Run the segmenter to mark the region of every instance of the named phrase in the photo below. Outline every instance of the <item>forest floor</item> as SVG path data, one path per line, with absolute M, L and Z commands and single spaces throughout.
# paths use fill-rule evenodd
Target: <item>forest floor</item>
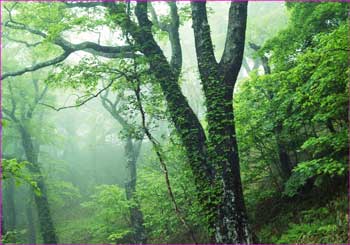
M 276 193 L 272 196 L 259 202 L 251 212 L 254 216 L 252 218 L 254 230 L 261 243 L 330 243 L 334 244 L 338 243 L 349 243 L 348 233 L 349 227 L 349 222 L 348 207 L 349 202 L 348 198 L 347 179 L 343 179 L 329 183 L 325 186 L 312 188 L 300 195 L 292 198 L 284 197 L 280 193 Z

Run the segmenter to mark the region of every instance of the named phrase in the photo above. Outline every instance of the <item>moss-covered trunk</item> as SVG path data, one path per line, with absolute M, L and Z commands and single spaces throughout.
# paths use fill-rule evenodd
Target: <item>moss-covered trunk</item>
M 247 3 L 231 3 L 229 25 L 224 53 L 221 64 L 216 63 L 211 42 L 209 26 L 206 17 L 205 3 L 192 3 L 192 17 L 196 43 L 196 50 L 199 68 L 204 91 L 206 95 L 206 101 L 208 112 L 209 139 L 207 139 L 202 126 L 184 96 L 178 83 L 179 75 L 167 60 L 154 38 L 152 32 L 152 24 L 148 19 L 146 2 L 138 2 L 135 11 L 140 26 L 136 26 L 129 21 L 126 27 L 135 40 L 138 48 L 145 56 L 150 64 L 150 68 L 160 85 L 167 103 L 167 107 L 172 121 L 183 143 L 194 176 L 200 202 L 203 204 L 203 215 L 207 215 L 209 227 L 216 233 L 214 240 L 218 243 L 251 243 L 250 236 L 248 229 L 239 169 L 238 149 L 235 134 L 232 101 L 233 88 L 242 62 L 245 36 L 247 9 Z
M 244 201 L 240 172 L 238 149 L 236 138 L 233 104 L 233 91 L 242 63 L 245 39 L 246 22 L 247 14 L 247 3 L 231 3 L 225 47 L 220 62 L 217 62 L 214 53 L 214 49 L 210 34 L 210 27 L 208 22 L 205 2 L 192 2 L 191 4 L 193 25 L 198 66 L 203 88 L 207 110 L 206 116 L 208 124 L 208 158 L 215 170 L 215 190 L 212 197 L 218 202 L 218 207 L 216 215 L 215 230 L 215 241 L 218 243 L 243 243 L 247 244 L 252 242 L 248 226 L 247 216 Z
M 38 153 L 35 149 L 33 141 L 31 136 L 25 127 L 21 125 L 19 128 L 21 136 L 23 149 L 24 149 L 26 158 L 30 162 L 29 169 L 34 176 L 37 183 L 37 185 L 40 190 L 40 195 L 34 194 L 34 200 L 36 204 L 38 212 L 40 228 L 44 244 L 57 244 L 58 242 L 56 233 L 54 225 L 50 211 L 50 207 L 48 201 L 46 188 L 40 167 L 38 164 Z
M 195 181 L 198 191 L 198 197 L 203 206 L 204 215 L 208 216 L 210 225 L 213 228 L 212 214 L 216 212 L 216 207 L 212 203 L 213 200 L 208 190 L 211 190 L 214 178 L 214 171 L 209 161 L 208 162 L 206 139 L 205 133 L 199 121 L 182 92 L 178 81 L 179 75 L 178 71 L 171 66 L 164 55 L 162 51 L 154 39 L 151 28 L 152 23 L 148 20 L 147 13 L 147 3 L 137 3 L 136 13 L 141 29 L 135 31 L 130 28 L 134 38 L 140 48 L 140 50 L 146 57 L 150 65 L 150 69 L 159 82 L 166 101 L 170 117 L 183 143 L 190 166 L 194 175 Z
M 216 189 L 212 198 L 217 198 L 218 203 L 217 216 L 215 224 L 215 239 L 217 243 L 251 243 L 241 182 L 239 161 L 238 148 L 236 137 L 234 119 L 232 96 L 232 88 L 221 85 L 226 83 L 218 77 L 218 79 L 208 82 L 209 86 L 206 91 L 206 96 L 213 98 L 207 101 L 208 141 L 208 157 L 210 162 L 215 166 L 216 172 L 216 179 L 215 183 Z

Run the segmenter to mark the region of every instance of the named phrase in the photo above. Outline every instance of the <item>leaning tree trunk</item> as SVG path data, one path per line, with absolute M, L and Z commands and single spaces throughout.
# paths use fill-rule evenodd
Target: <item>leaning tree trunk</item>
M 36 179 L 37 185 L 40 190 L 40 195 L 34 194 L 34 199 L 37 207 L 39 219 L 40 228 L 44 244 L 57 244 L 58 242 L 56 233 L 54 225 L 50 211 L 49 203 L 48 203 L 46 187 L 44 181 L 40 168 L 38 164 L 38 152 L 35 151 L 34 144 L 32 140 L 31 136 L 27 130 L 24 126 L 20 126 L 20 131 L 22 142 L 23 147 L 27 160 L 32 164 L 29 165 L 29 169 Z
M 198 192 L 197 191 L 199 201 L 202 205 L 203 214 L 207 216 L 209 225 L 212 229 L 214 228 L 215 218 L 216 207 L 213 203 L 214 200 L 209 192 L 212 188 L 214 179 L 214 171 L 207 157 L 207 149 L 205 133 L 198 119 L 188 103 L 186 97 L 182 94 L 177 77 L 167 62 L 165 57 L 152 37 L 145 35 L 143 39 L 140 43 L 146 43 L 147 45 L 141 46 L 143 52 L 148 58 L 150 65 L 150 69 L 158 80 L 167 104 L 167 108 L 170 113 L 170 117 L 183 144 L 190 167 L 194 175 L 194 179 Z
M 183 143 L 190 166 L 194 174 L 194 178 L 198 191 L 199 202 L 203 204 L 203 213 L 208 216 L 209 222 L 209 226 L 213 227 L 212 217 L 215 212 L 216 208 L 212 203 L 208 190 L 210 190 L 213 182 L 213 170 L 208 161 L 207 156 L 206 138 L 205 133 L 199 121 L 182 92 L 178 80 L 180 74 L 179 67 L 169 64 L 164 54 L 154 39 L 152 32 L 152 23 L 149 21 L 147 13 L 147 2 L 138 2 L 135 11 L 140 26 L 136 26 L 130 21 L 126 26 L 128 31 L 133 37 L 139 49 L 145 56 L 150 66 L 150 70 L 159 83 L 166 101 L 170 117 Z M 117 13 L 118 9 L 113 6 L 110 6 L 111 13 Z

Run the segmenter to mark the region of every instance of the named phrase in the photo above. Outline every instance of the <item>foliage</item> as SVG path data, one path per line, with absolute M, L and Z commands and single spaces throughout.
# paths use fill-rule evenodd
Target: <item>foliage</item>
M 8 159 L 2 159 L 2 178 L 5 180 L 12 176 L 13 176 L 19 180 L 21 179 L 22 175 L 21 170 L 23 170 L 26 165 L 29 164 L 27 161 L 18 162 L 17 159 L 12 159 L 6 160 Z
M 36 177 L 45 183 L 50 212 L 53 218 L 60 243 L 129 243 L 134 240 L 130 216 L 131 209 L 140 206 L 149 243 L 194 243 L 189 233 L 193 233 L 198 243 L 207 243 L 210 238 L 209 220 L 216 216 L 203 215 L 204 204 L 198 201 L 198 189 L 190 166 L 192 159 L 187 159 L 184 145 L 172 124 L 165 99 L 174 98 L 174 93 L 164 94 L 151 69 L 158 69 L 162 64 L 151 65 L 137 44 L 133 50 L 135 57 L 126 59 L 99 57 L 90 48 L 73 53 L 64 61 L 44 69 L 8 78 L 2 82 L 3 136 L 3 152 L 11 157 L 2 160 L 3 180 L 29 184 L 40 194 Z M 245 59 L 249 69 L 253 61 L 255 70 L 236 84 L 234 96 L 234 114 L 245 201 L 253 231 L 257 233 L 259 242 L 272 243 L 346 243 L 348 219 L 346 194 L 343 190 L 348 174 L 348 79 L 349 73 L 348 4 L 332 2 L 311 3 L 288 2 L 284 5 L 278 3 L 250 4 L 245 52 Z M 63 51 L 58 43 L 72 40 L 96 45 L 113 47 L 134 44 L 135 40 L 125 40 L 127 3 L 121 2 L 114 5 L 115 9 L 106 10 L 105 6 L 75 8 L 69 2 L 53 3 L 26 3 L 8 2 L 3 4 L 3 69 L 5 73 L 48 60 L 70 50 L 66 45 Z M 187 23 L 191 18 L 191 5 L 179 3 L 180 32 L 184 66 L 189 67 L 188 74 L 180 74 L 179 84 L 200 121 L 209 140 L 205 139 L 203 155 L 210 153 L 219 162 L 227 158 L 216 151 L 230 135 L 222 135 L 215 119 L 221 118 L 220 106 L 226 106 L 225 101 L 216 101 L 209 115 L 214 123 L 203 119 L 206 110 L 199 93 L 200 83 L 197 72 L 192 66 L 196 66 L 192 40 L 186 31 L 192 31 Z M 38 209 L 30 216 L 31 195 L 26 188 L 7 189 L 9 198 L 4 213 L 13 221 L 13 227 L 2 236 L 5 243 L 28 243 L 29 227 L 35 228 L 34 235 L 39 234 Z M 126 162 L 125 141 L 131 139 L 142 144 L 137 164 L 137 188 L 131 200 L 127 200 L 125 193 Z M 209 18 L 216 55 L 221 55 L 226 37 L 226 26 L 222 25 L 223 11 L 228 11 L 228 3 L 218 6 L 215 2 L 216 13 L 208 6 Z M 164 173 L 142 127 L 138 101 L 135 96 L 136 80 L 140 82 L 140 94 L 145 113 L 147 126 L 159 143 L 169 175 L 170 185 L 166 184 Z M 169 60 L 169 34 L 153 22 L 152 32 Z M 36 170 L 40 175 L 31 170 L 34 164 L 20 160 L 26 155 L 23 142 L 23 129 L 33 144 L 32 154 L 37 157 Z M 116 112 L 124 119 L 127 125 L 120 125 L 100 103 L 101 96 L 111 100 Z M 167 24 L 171 22 L 168 3 L 154 3 L 160 23 Z M 263 58 L 268 62 L 272 72 L 261 75 Z M 136 26 L 135 3 L 130 3 L 130 19 Z M 204 188 L 204 194 L 215 196 L 214 189 Z M 173 201 L 169 196 L 170 187 L 179 210 L 175 210 Z M 249 46 L 250 41 L 263 47 L 257 51 Z M 195 138 L 190 138 L 188 147 L 197 147 Z M 179 116 L 188 128 L 194 123 Z M 177 86 L 166 79 L 162 86 Z M 181 111 L 175 100 L 172 110 Z M 39 36 L 27 29 L 40 30 Z M 36 243 L 43 242 L 42 238 L 36 237 Z M 49 107 L 59 109 L 55 114 Z M 11 217 L 11 210 L 15 212 L 15 217 Z
M 276 244 L 295 243 L 301 244 L 302 243 L 347 243 L 348 239 L 347 235 L 348 219 L 346 194 L 329 201 L 327 205 L 316 205 L 313 207 L 305 207 L 304 209 L 298 210 L 294 207 L 288 207 L 282 210 L 285 212 L 280 214 L 266 224 L 258 234 L 262 241 L 269 241 Z M 298 205 L 303 205 L 302 203 L 298 203 Z M 273 227 L 281 227 L 276 229 Z
M 77 107 L 81 106 L 100 94 L 104 94 L 110 99 L 118 101 L 116 105 L 118 114 L 124 118 L 128 125 L 123 125 L 123 128 L 119 135 L 123 139 L 129 136 L 135 139 L 142 139 L 144 134 L 140 125 L 140 114 L 136 98 L 134 93 L 135 85 L 134 77 L 137 76 L 141 83 L 141 98 L 144 109 L 147 116 L 146 121 L 149 128 L 153 129 L 158 127 L 156 121 L 164 120 L 166 116 L 164 100 L 158 83 L 149 71 L 149 68 L 142 57 L 135 59 L 135 61 L 121 60 L 102 61 L 94 57 L 90 57 L 81 59 L 78 65 L 64 65 L 58 66 L 56 70 L 50 74 L 46 80 L 46 83 L 59 88 L 78 90 L 82 95 L 74 102 Z
M 331 201 L 327 199 L 320 204 L 315 203 L 319 196 L 329 192 L 326 186 L 338 186 L 342 188 L 348 175 L 348 119 L 347 115 L 348 99 L 348 53 L 350 49 L 348 39 L 347 7 L 342 3 L 287 3 L 290 16 L 287 27 L 266 42 L 256 55 L 267 57 L 271 70 L 271 74 L 260 75 L 257 71 L 250 73 L 250 77 L 240 82 L 234 98 L 237 129 L 245 197 L 250 215 L 261 242 L 278 243 L 346 243 L 346 202 L 344 193 L 339 199 Z M 291 171 L 287 177 L 283 175 L 281 166 L 282 162 L 281 155 L 282 150 L 289 156 Z M 271 215 L 261 214 L 267 210 Z M 307 194 L 317 192 L 312 196 Z
M 278 145 L 284 145 L 295 167 L 290 178 L 286 184 L 286 193 L 293 196 L 311 177 L 321 177 L 315 182 L 319 184 L 324 177 L 342 176 L 346 174 L 347 152 L 347 114 L 346 110 L 348 101 L 347 90 L 347 74 L 349 70 L 347 66 L 347 51 L 349 47 L 347 40 L 347 31 L 348 25 L 340 18 L 336 26 L 332 26 L 327 29 L 318 29 L 320 33 L 314 33 L 312 45 L 299 52 L 287 71 L 275 65 L 272 74 L 260 75 L 252 74 L 249 80 L 242 82 L 235 98 L 236 119 L 239 125 L 237 131 L 240 144 L 240 152 L 243 164 L 263 171 L 263 172 L 255 170 L 251 172 L 244 171 L 243 175 L 247 182 L 253 185 L 262 180 L 276 183 L 274 188 L 278 189 L 282 183 L 279 166 L 280 162 Z M 315 12 L 328 7 L 331 12 L 335 6 L 331 4 L 322 4 L 314 11 L 315 4 L 304 4 L 303 8 L 309 7 L 310 15 L 314 18 L 319 15 Z M 273 65 L 282 63 L 279 52 L 278 56 L 273 55 L 269 61 Z M 295 16 L 290 21 L 301 21 Z M 269 41 L 270 48 L 275 46 Z M 281 31 L 284 35 L 288 31 Z M 294 29 L 294 33 L 300 33 Z M 340 14 L 335 11 L 334 15 Z M 289 28 L 288 33 L 292 34 Z M 294 11 L 292 15 L 297 15 Z
M 88 232 L 92 235 L 91 240 L 103 241 L 107 243 L 114 242 L 122 242 L 126 235 L 128 235 L 130 232 L 128 225 L 129 221 L 127 216 L 130 205 L 125 198 L 125 193 L 123 189 L 115 185 L 102 185 L 96 187 L 96 193 L 91 196 L 91 200 L 80 204 L 86 209 L 89 214 L 94 216 L 94 222 L 89 225 Z
M 1 163 L 2 169 L 2 181 L 6 180 L 10 178 L 14 178 L 16 184 L 18 185 L 23 184 L 25 183 L 30 185 L 33 189 L 37 195 L 40 195 L 41 193 L 36 181 L 32 174 L 30 174 L 26 168 L 32 163 L 30 163 L 26 161 L 17 162 L 19 161 L 16 159 L 2 159 Z
M 67 210 L 66 209 L 73 206 L 74 206 L 79 203 L 79 202 L 82 197 L 79 188 L 75 186 L 70 182 L 59 180 L 51 180 L 48 185 L 48 189 L 50 194 L 49 198 L 51 205 L 57 209 Z
M 314 42 L 318 42 L 317 34 L 322 33 L 328 33 L 339 27 L 339 25 L 347 20 L 347 11 L 348 5 L 345 3 L 335 3 L 331 2 L 317 3 L 287 3 L 290 15 L 289 22 L 287 28 L 281 31 L 277 35 L 266 42 L 263 49 L 259 52 L 268 52 L 272 55 L 270 59 L 274 65 L 276 70 L 282 71 L 292 67 L 296 64 L 294 62 L 299 54 L 303 54 L 307 49 L 314 46 Z
M 1 240 L 3 244 L 13 243 L 11 242 L 15 240 L 20 241 L 25 241 L 26 237 L 25 239 L 26 230 L 15 230 L 11 231 L 7 231 L 2 237 Z
M 139 170 L 137 192 L 137 196 L 142 204 L 141 208 L 144 215 L 144 223 L 148 232 L 150 241 L 156 243 L 166 240 L 170 242 L 192 242 L 189 232 L 194 231 L 197 235 L 196 239 L 205 241 L 206 237 L 205 233 L 206 225 L 206 217 L 200 217 L 201 207 L 195 197 L 196 190 L 192 181 L 193 177 L 190 168 L 185 165 L 186 161 L 182 148 L 176 136 L 172 134 L 171 141 L 163 144 L 163 149 L 170 178 L 170 187 L 174 194 L 177 205 L 180 209 L 180 213 L 177 213 L 174 208 L 174 204 L 171 200 L 165 182 L 164 173 L 159 169 L 158 162 L 154 156 L 149 158 L 150 165 Z M 181 221 L 180 217 L 184 218 L 191 231 L 188 230 Z

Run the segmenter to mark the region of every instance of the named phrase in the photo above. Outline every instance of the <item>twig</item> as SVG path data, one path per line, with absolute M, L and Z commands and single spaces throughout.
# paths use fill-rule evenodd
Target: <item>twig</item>
M 95 94 L 92 95 L 86 99 L 79 103 L 75 105 L 66 106 L 58 107 L 58 108 L 52 105 L 47 104 L 43 103 L 39 103 L 39 104 L 50 108 L 56 111 L 64 110 L 65 109 L 76 108 L 81 106 L 85 104 L 91 100 L 99 96 L 102 92 L 106 90 L 110 87 L 111 87 L 115 80 L 112 80 L 107 86 L 100 90 Z M 118 78 L 120 78 L 119 76 Z

